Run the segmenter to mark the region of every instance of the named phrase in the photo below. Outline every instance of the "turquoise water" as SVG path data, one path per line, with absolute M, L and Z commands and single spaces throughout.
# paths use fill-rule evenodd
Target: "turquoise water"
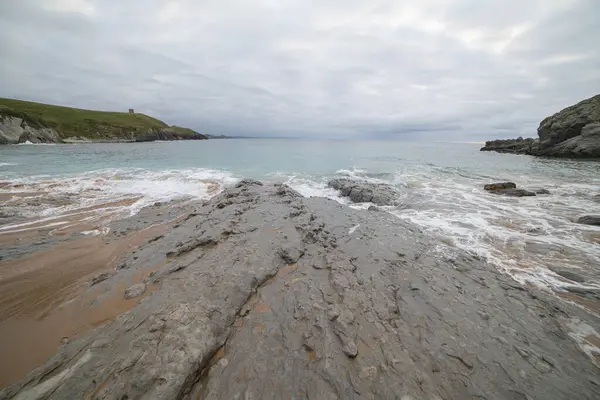
M 325 184 L 330 178 L 344 176 L 391 184 L 401 189 L 400 207 L 388 208 L 390 220 L 403 219 L 412 221 L 439 239 L 439 250 L 461 248 L 479 254 L 520 281 L 553 287 L 569 284 L 548 269 L 556 266 L 593 271 L 600 265 L 600 228 L 576 224 L 573 220 L 582 215 L 600 211 L 600 166 L 599 162 L 543 159 L 526 156 L 479 152 L 480 144 L 376 141 L 317 141 L 258 139 L 238 139 L 183 142 L 164 142 L 121 144 L 23 145 L 0 147 L 0 181 L 10 182 L 13 186 L 4 186 L 3 192 L 37 192 L 42 196 L 66 196 L 74 202 L 68 205 L 48 206 L 15 197 L 0 204 L 3 210 L 17 211 L 29 218 L 48 218 L 75 208 L 109 200 L 138 196 L 142 197 L 128 211 L 134 213 L 149 203 L 177 198 L 208 198 L 214 194 L 206 182 L 216 182 L 222 188 L 244 177 L 287 183 L 306 196 L 325 196 L 356 208 L 367 208 L 369 204 L 350 204 Z M 482 190 L 484 184 L 501 180 L 514 181 L 520 188 L 547 188 L 551 195 L 526 198 L 505 198 L 492 195 Z M 600 284 L 600 280 L 594 278 L 585 283 L 592 286 Z M 0 233 L 11 231 L 12 226 L 0 226 Z
M 119 144 L 34 145 L 0 146 L 0 174 L 1 178 L 24 177 L 39 175 L 61 176 L 110 168 L 138 168 L 150 170 L 204 168 L 228 171 L 234 174 L 257 178 L 267 178 L 275 172 L 315 175 L 333 174 L 340 169 L 363 168 L 373 173 L 395 173 L 398 169 L 426 167 L 454 169 L 454 172 L 494 179 L 523 174 L 593 179 L 597 176 L 600 164 L 587 162 L 547 160 L 523 156 L 479 152 L 480 144 L 402 142 L 386 141 L 317 141 L 254 139 L 239 139 L 184 142 L 163 142 Z

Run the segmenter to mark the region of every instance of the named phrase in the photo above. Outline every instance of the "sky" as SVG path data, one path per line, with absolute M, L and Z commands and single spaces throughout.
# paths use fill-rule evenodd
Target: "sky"
M 600 1 L 596 0 L 252 0 L 2 0 L 0 10 L 0 96 L 85 108 L 116 111 L 132 108 L 170 123 L 186 126 L 203 133 L 252 136 L 444 140 L 465 141 L 535 135 L 540 120 L 567 106 L 600 93 Z

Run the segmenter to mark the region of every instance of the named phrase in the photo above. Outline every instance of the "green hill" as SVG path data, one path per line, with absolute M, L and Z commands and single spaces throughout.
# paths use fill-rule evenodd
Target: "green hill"
M 86 138 L 92 140 L 135 140 L 159 132 L 176 135 L 173 139 L 198 138 L 207 138 L 190 129 L 178 127 L 169 127 L 166 123 L 146 115 L 138 113 L 97 111 L 73 108 L 5 98 L 0 98 L 0 121 L 7 116 L 23 119 L 32 129 L 51 128 L 58 134 L 59 139 L 74 138 Z

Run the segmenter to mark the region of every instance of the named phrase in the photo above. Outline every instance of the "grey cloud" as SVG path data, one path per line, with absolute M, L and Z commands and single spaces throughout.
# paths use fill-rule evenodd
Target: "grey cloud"
M 493 137 L 533 136 L 539 120 L 571 103 L 598 93 L 600 87 L 600 51 L 597 46 L 600 28 L 596 21 L 600 6 L 595 0 L 487 0 L 423 0 L 419 2 L 384 0 L 375 5 L 366 1 L 330 1 L 311 5 L 299 0 L 278 2 L 263 0 L 255 2 L 204 0 L 114 2 L 107 0 L 20 0 L 0 3 L 0 95 L 87 108 L 121 110 L 132 107 L 172 123 L 189 126 L 202 132 L 244 135 L 341 137 L 420 138 L 438 137 L 449 140 L 482 140 Z

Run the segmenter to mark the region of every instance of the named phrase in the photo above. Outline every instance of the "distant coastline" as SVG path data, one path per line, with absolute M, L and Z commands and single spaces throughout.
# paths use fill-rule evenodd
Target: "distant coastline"
M 87 110 L 46 104 L 5 98 L 0 98 L 0 144 L 37 143 L 125 143 L 136 142 L 184 140 L 207 140 L 209 136 L 197 132 L 191 129 L 174 125 L 170 126 L 164 122 L 144 114 L 136 113 L 132 108 L 127 112 L 112 112 Z

